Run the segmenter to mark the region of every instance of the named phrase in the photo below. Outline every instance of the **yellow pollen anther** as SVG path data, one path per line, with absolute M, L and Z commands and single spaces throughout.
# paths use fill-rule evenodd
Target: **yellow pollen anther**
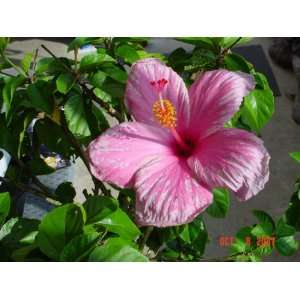
M 164 127 L 169 128 L 175 128 L 177 119 L 176 116 L 176 110 L 173 104 L 169 100 L 165 99 L 161 99 L 154 102 L 152 109 L 154 116 L 159 123 Z

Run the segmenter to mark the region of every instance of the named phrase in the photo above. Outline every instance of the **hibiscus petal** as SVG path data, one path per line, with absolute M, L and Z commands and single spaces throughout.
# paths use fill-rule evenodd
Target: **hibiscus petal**
M 136 200 L 136 219 L 139 224 L 145 226 L 155 226 L 160 227 L 173 226 L 183 224 L 190 222 L 199 214 L 207 208 L 212 202 L 212 193 L 202 186 L 199 183 L 191 174 L 186 162 L 174 156 L 170 156 L 163 159 L 155 160 L 151 161 L 137 172 L 135 178 Z
M 259 192 L 268 180 L 269 174 L 269 161 L 270 157 L 267 151 L 264 147 L 262 141 L 253 134 L 243 130 L 237 129 L 223 129 L 205 138 L 200 142 L 196 151 L 188 160 L 188 164 L 194 172 L 199 180 L 206 186 L 210 188 L 221 187 L 226 187 L 232 190 L 242 200 L 247 200 Z
M 90 144 L 87 150 L 91 170 L 94 176 L 99 179 L 107 182 L 115 184 L 121 187 L 127 187 L 131 186 L 131 180 L 136 171 L 142 166 L 150 160 L 157 157 L 170 154 L 172 150 L 169 147 L 171 136 L 168 132 L 161 128 L 135 122 L 121 124 L 109 129 Z
M 238 110 L 245 96 L 255 87 L 255 82 L 252 76 L 248 74 L 240 72 L 233 72 L 225 70 L 215 70 L 206 72 L 197 79 L 192 85 L 189 90 L 190 100 L 190 108 L 191 110 L 189 132 L 192 138 L 196 138 L 205 137 L 223 127 L 226 122 L 229 121 Z
M 125 96 L 125 102 L 129 110 L 136 120 L 140 122 L 156 125 L 157 127 L 158 124 L 153 115 L 152 108 L 154 102 L 158 100 L 158 93 L 151 84 L 152 81 L 157 81 L 164 78 L 168 81 L 161 94 L 163 99 L 170 100 L 176 109 L 178 122 L 177 125 L 180 128 L 185 125 L 188 119 L 189 109 L 189 101 L 188 92 L 182 79 L 177 73 L 157 59 L 145 59 L 139 61 L 132 66 L 127 83 L 127 86 Z

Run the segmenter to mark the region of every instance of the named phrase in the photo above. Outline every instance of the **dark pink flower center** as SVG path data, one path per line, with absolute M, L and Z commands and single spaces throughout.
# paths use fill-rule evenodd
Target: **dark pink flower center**
M 179 143 L 176 138 L 176 143 L 174 143 L 173 147 L 175 155 L 180 156 L 178 157 L 186 158 L 190 157 L 193 153 L 195 149 L 196 146 L 194 142 L 190 139 L 186 137 L 187 138 L 181 138 L 181 140 Z

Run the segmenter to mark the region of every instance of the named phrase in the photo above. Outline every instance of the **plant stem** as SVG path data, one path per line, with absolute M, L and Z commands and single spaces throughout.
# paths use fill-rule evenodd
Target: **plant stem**
M 142 251 L 143 250 L 150 235 L 153 230 L 153 226 L 148 226 L 150 227 L 147 227 L 144 235 L 141 240 L 141 242 L 139 248 Z
M 234 41 L 230 46 L 226 48 L 227 51 L 234 47 L 242 38 L 243 37 L 238 37 L 240 38 L 236 38 L 238 39 Z
M 1 55 L 4 61 L 6 62 L 20 74 L 26 78 L 27 78 L 27 74 L 19 67 L 13 63 L 10 59 L 3 54 Z
M 74 147 L 76 149 L 77 153 L 82 160 L 92 177 L 93 182 L 95 186 L 95 190 L 94 191 L 97 195 L 100 188 L 102 192 L 105 195 L 110 196 L 110 191 L 106 189 L 106 188 L 103 183 L 99 181 L 95 178 L 91 172 L 89 164 L 88 159 L 85 152 L 84 151 L 81 146 L 71 132 L 67 126 L 65 119 L 63 117 L 62 122 L 62 127 L 68 138 L 70 142 Z

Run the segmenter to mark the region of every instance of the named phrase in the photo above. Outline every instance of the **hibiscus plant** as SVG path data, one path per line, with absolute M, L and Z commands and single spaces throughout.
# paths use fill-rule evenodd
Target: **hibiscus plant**
M 210 241 L 203 217 L 225 218 L 232 200 L 247 201 L 261 191 L 268 182 L 270 154 L 263 144 L 261 130 L 274 113 L 274 97 L 266 77 L 255 70 L 252 64 L 232 50 L 236 45 L 247 42 L 249 38 L 177 38 L 183 42 L 194 46 L 189 52 L 180 47 L 169 54 L 147 52 L 148 38 L 98 38 L 75 38 L 68 46 L 68 55 L 60 58 L 42 44 L 49 57 L 39 58 L 38 49 L 26 54 L 21 62 L 15 62 L 7 55 L 10 39 L 0 37 L 0 159 L 6 159 L 6 170 L 0 174 L 0 260 L 5 261 L 198 261 L 202 260 L 239 261 L 258 261 L 275 251 L 286 257 L 297 252 L 298 243 L 294 236 L 300 229 L 300 196 L 298 183 L 285 214 L 276 221 L 266 212 L 259 210 L 253 211 L 258 223 L 240 229 L 230 243 L 228 257 L 212 258 L 204 250 Z M 81 160 L 88 171 L 94 186 L 92 190 L 83 189 L 81 198 L 77 195 L 72 182 L 62 182 L 53 189 L 42 182 L 41 177 L 57 171 L 57 158 L 73 163 Z M 15 195 L 30 193 L 52 205 L 41 219 L 25 218 Z M 292 153 L 292 157 L 299 161 L 300 153 Z M 54 156 L 44 156 L 45 149 Z M 87 53 L 83 48 L 92 50 Z

